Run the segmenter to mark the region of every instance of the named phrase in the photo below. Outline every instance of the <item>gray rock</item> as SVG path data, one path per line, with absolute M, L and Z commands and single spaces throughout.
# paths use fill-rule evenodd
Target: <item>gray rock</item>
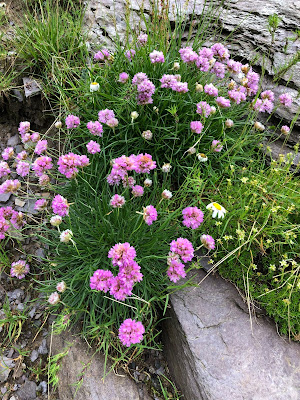
M 192 288 L 185 289 L 171 296 L 171 309 L 169 315 L 170 319 L 165 320 L 164 333 L 166 354 L 169 368 L 173 375 L 186 400 L 300 400 L 300 346 L 279 336 L 273 323 L 263 316 L 258 320 L 252 316 L 252 329 L 246 305 L 233 285 L 217 275 L 209 275 L 200 285 Z M 206 274 L 199 270 L 196 274 L 196 282 L 200 282 Z
M 24 77 L 23 80 L 25 95 L 26 98 L 36 95 L 41 93 L 41 89 L 40 85 L 37 81 L 33 79 L 28 77 Z
M 18 400 L 32 400 L 36 399 L 36 395 L 37 387 L 36 383 L 31 381 L 28 381 L 22 385 L 20 389 L 16 392 L 16 397 L 17 395 Z
M 47 393 L 47 389 L 48 387 L 46 381 L 42 381 L 42 383 L 41 381 L 37 388 L 37 391 L 42 392 L 42 394 L 46 394 Z
M 3 203 L 7 203 L 11 197 L 12 195 L 12 193 L 1 193 L 0 196 L 0 202 Z
M 23 290 L 18 288 L 19 289 L 16 289 L 12 291 L 7 292 L 7 296 L 10 302 L 11 301 L 18 299 L 22 299 L 24 296 L 24 292 Z
M 8 378 L 9 374 L 11 370 L 14 366 L 15 364 L 13 359 L 4 356 L 0 356 L 0 382 L 5 382 Z
M 40 354 L 44 355 L 48 353 L 48 347 L 47 349 L 46 339 L 43 339 L 41 344 L 39 348 L 38 349 L 39 354 Z
M 52 355 L 60 353 L 69 348 L 68 354 L 61 359 L 60 364 L 58 390 L 58 396 L 60 400 L 82 400 L 86 399 L 91 400 L 151 400 L 147 393 L 140 393 L 135 383 L 128 377 L 124 374 L 116 375 L 113 371 L 106 376 L 104 382 L 102 379 L 104 372 L 104 356 L 98 353 L 92 358 L 94 352 L 89 349 L 85 342 L 77 336 L 73 336 L 69 331 L 62 334 L 53 336 L 52 349 Z M 82 384 L 76 392 L 76 384 L 80 379 L 82 375 Z M 110 361 L 107 364 L 107 371 L 111 366 Z
M 17 134 L 13 136 L 8 139 L 7 144 L 8 148 L 9 146 L 13 147 L 17 145 L 21 142 L 19 134 Z
M 36 199 L 30 198 L 32 199 L 27 199 L 24 206 L 23 207 L 17 206 L 14 208 L 18 211 L 24 212 L 27 213 L 34 215 L 38 214 L 38 211 L 34 209 L 34 206 L 37 199 Z
M 39 352 L 37 350 L 33 350 L 30 357 L 31 362 L 35 362 L 39 356 Z
M 19 102 L 23 102 L 24 98 L 23 94 L 20 90 L 16 89 L 12 89 L 12 91 L 14 95 L 17 99 Z

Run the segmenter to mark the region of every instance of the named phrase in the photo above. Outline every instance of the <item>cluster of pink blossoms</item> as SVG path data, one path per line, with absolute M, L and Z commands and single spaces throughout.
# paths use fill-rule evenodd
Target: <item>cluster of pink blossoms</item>
M 94 58 L 95 61 L 102 61 L 100 62 L 106 61 L 110 61 L 112 56 L 111 55 L 109 51 L 105 48 L 95 53 Z
M 182 210 L 183 220 L 183 225 L 189 228 L 195 229 L 199 227 L 203 221 L 204 218 L 204 214 L 201 210 L 196 207 L 187 207 Z
M 124 320 L 124 322 L 120 325 L 119 332 L 119 338 L 123 345 L 127 347 L 131 347 L 131 344 L 135 344 L 140 343 L 143 339 L 143 334 L 145 333 L 145 329 L 143 325 L 140 321 L 133 320 L 129 318 L 129 319 Z
M 143 208 L 143 218 L 146 223 L 148 226 L 152 225 L 153 222 L 157 220 L 157 211 L 155 207 L 151 205 L 149 205 Z
M 192 121 L 190 124 L 190 128 L 192 132 L 199 134 L 202 132 L 203 128 L 203 124 L 199 121 Z
M 91 140 L 86 146 L 87 147 L 87 151 L 91 154 L 95 154 L 100 152 L 101 151 L 100 146 L 97 142 Z
M 140 73 L 135 74 L 132 80 L 132 85 L 137 87 L 137 104 L 142 105 L 148 104 L 152 104 L 153 102 L 152 95 L 154 94 L 155 90 L 155 85 L 150 81 L 145 73 L 140 72 Z
M 155 50 L 149 54 L 149 56 L 151 63 L 164 63 L 164 61 L 165 61 L 163 52 Z
M 98 121 L 92 122 L 94 121 L 89 121 L 87 124 L 87 128 L 92 135 L 102 137 L 103 130 L 103 126 Z
M 79 117 L 70 114 L 66 117 L 65 121 L 67 129 L 72 129 L 78 127 L 80 125 L 80 121 Z
M 132 61 L 136 53 L 137 52 L 133 49 L 130 49 L 125 52 L 125 57 L 130 61 Z
M 39 156 L 34 162 L 32 166 L 32 168 L 35 172 L 36 176 L 40 177 L 41 176 L 47 171 L 53 168 L 52 158 L 48 156 Z
M 220 140 L 213 140 L 211 145 L 211 149 L 215 152 L 221 152 L 223 148 L 223 145 L 222 145 Z
M 16 166 L 16 173 L 22 177 L 24 177 L 28 175 L 30 170 L 30 164 L 24 161 L 19 161 Z
M 119 243 L 115 245 L 109 250 L 108 257 L 112 259 L 113 266 L 118 267 L 119 271 L 117 275 L 113 276 L 112 272 L 108 270 L 97 270 L 90 279 L 90 285 L 91 289 L 100 290 L 98 291 L 108 292 L 118 300 L 124 301 L 126 297 L 131 295 L 134 284 L 141 281 L 143 277 L 142 273 L 140 271 L 140 267 L 134 259 L 136 256 L 136 250 L 127 242 L 123 243 Z
M 105 110 L 100 110 L 98 114 L 98 118 L 99 122 L 100 122 L 107 125 L 112 128 L 118 126 L 118 121 L 115 117 L 114 111 L 109 109 L 103 109 Z
M 203 234 L 200 238 L 201 242 L 205 248 L 207 248 L 209 250 L 214 250 L 215 248 L 215 242 L 211 235 Z
M 142 173 L 150 173 L 150 170 L 156 169 L 156 162 L 152 160 L 152 156 L 146 153 L 147 154 L 131 155 L 128 157 L 124 155 L 120 157 L 113 160 L 113 163 L 111 173 L 107 176 L 107 180 L 110 185 L 119 185 L 121 181 L 126 185 L 129 181 L 128 172 L 133 171 L 139 174 Z
M 143 33 L 142 33 L 138 36 L 137 41 L 140 46 L 145 46 L 147 43 L 148 39 L 148 35 Z
M 114 208 L 122 208 L 125 203 L 126 202 L 124 197 L 118 194 L 116 194 L 111 198 L 110 203 L 110 205 Z
M 4 161 L 0 161 L 0 178 L 1 178 L 8 175 L 11 172 L 8 163 Z
M 126 83 L 128 81 L 129 77 L 129 75 L 125 72 L 123 72 L 119 74 L 119 80 L 117 80 L 121 83 Z
M 7 180 L 0 185 L 0 193 L 16 193 L 19 188 L 20 188 L 21 184 L 19 180 L 15 179 L 16 180 Z
M 180 278 L 184 278 L 186 276 L 185 267 L 181 261 L 186 262 L 191 261 L 194 255 L 194 250 L 191 242 L 187 239 L 179 238 L 175 241 L 174 239 L 170 244 L 170 251 L 167 260 L 168 267 L 167 274 L 170 280 L 176 283 Z
M 6 161 L 10 159 L 14 156 L 14 151 L 13 147 L 8 147 L 4 149 L 2 153 L 2 158 Z
M 22 212 L 18 212 L 12 209 L 12 207 L 8 206 L 6 207 L 1 207 L 0 210 L 0 239 L 4 239 L 5 235 L 5 232 L 12 226 L 16 229 L 21 229 L 24 225 L 25 223 Z
M 38 155 L 42 155 L 40 154 L 44 152 L 47 150 L 47 146 L 48 144 L 47 140 L 39 140 L 36 145 L 34 152 Z
M 30 269 L 28 264 L 23 260 L 19 260 L 17 261 L 12 263 L 10 273 L 11 277 L 16 277 L 19 279 L 20 279 L 24 278 L 27 273 L 28 273 Z
M 87 156 L 85 155 L 78 155 L 71 152 L 65 155 L 61 155 L 57 163 L 59 172 L 64 175 L 68 178 L 74 178 L 77 174 L 79 172 L 78 168 L 82 168 L 89 165 L 89 160 Z
M 161 88 L 169 88 L 179 93 L 186 93 L 189 91 L 187 82 L 181 82 L 181 76 L 177 74 L 178 75 L 174 75 L 164 74 L 160 80 L 161 84 Z
M 47 200 L 45 199 L 40 199 L 35 202 L 34 209 L 38 211 L 42 211 L 46 209 L 47 205 Z
M 67 216 L 69 213 L 69 205 L 67 199 L 60 195 L 57 195 L 53 198 L 52 203 L 52 207 L 54 214 L 56 214 L 62 217 Z

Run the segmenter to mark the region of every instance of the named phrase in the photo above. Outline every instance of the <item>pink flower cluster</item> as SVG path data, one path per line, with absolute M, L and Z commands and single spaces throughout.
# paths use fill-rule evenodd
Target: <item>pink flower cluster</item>
M 43 152 L 47 150 L 47 146 L 48 144 L 47 140 L 39 140 L 36 145 L 34 152 L 39 155 Z
M 80 121 L 79 117 L 71 114 L 66 117 L 65 121 L 67 129 L 70 129 L 78 127 L 80 125 Z
M 14 156 L 14 152 L 13 147 L 8 147 L 4 149 L 2 153 L 2 158 L 6 161 L 10 159 Z
M 19 161 L 16 166 L 16 173 L 22 177 L 24 177 L 28 175 L 30 170 L 30 164 L 24 161 Z
M 0 193 L 15 193 L 20 188 L 21 184 L 19 180 L 15 179 L 16 180 L 7 180 L 3 182 L 0 186 Z
M 108 257 L 112 259 L 112 265 L 119 268 L 118 275 L 114 276 L 110 270 L 97 270 L 90 279 L 90 287 L 93 289 L 108 292 L 118 300 L 124 301 L 126 297 L 131 295 L 134 284 L 141 281 L 143 277 L 140 271 L 140 267 L 134 259 L 136 256 L 136 250 L 127 242 L 123 243 L 119 243 L 115 245 L 109 250 Z
M 204 214 L 201 210 L 196 207 L 187 207 L 182 210 L 183 220 L 183 225 L 189 228 L 195 229 L 199 227 L 203 221 L 204 218 Z
M 42 175 L 48 170 L 52 169 L 53 167 L 52 158 L 48 156 L 39 156 L 34 162 L 32 166 L 32 168 L 35 172 L 36 176 L 40 177 Z
M 125 57 L 130 61 L 132 61 L 136 53 L 137 52 L 133 49 L 129 49 L 129 50 L 125 52 Z
M 17 261 L 12 263 L 10 273 L 11 277 L 16 277 L 19 279 L 20 279 L 24 278 L 27 273 L 28 273 L 30 269 L 28 264 L 23 260 L 19 260 Z
M 179 93 L 184 93 L 188 92 L 188 83 L 186 82 L 181 82 L 181 76 L 179 75 L 172 75 L 164 74 L 160 80 L 161 84 L 161 88 L 169 88 Z
M 293 100 L 292 96 L 288 93 L 284 93 L 279 96 L 279 99 L 280 103 L 286 107 L 290 107 L 292 104 Z
M 155 207 L 151 205 L 149 205 L 143 208 L 143 218 L 146 223 L 148 226 L 152 225 L 153 222 L 157 220 L 157 211 Z
M 7 163 L 8 162 L 2 161 L 0 161 L 0 178 L 1 178 L 8 175 L 11 172 L 9 167 Z
M 111 55 L 107 49 L 105 48 L 101 50 L 94 54 L 94 60 L 97 61 L 110 61 L 111 57 Z
M 218 95 L 218 90 L 211 82 L 210 84 L 206 84 L 204 87 L 204 92 L 209 95 L 215 97 L 219 96 Z
M 205 101 L 201 101 L 196 105 L 197 109 L 196 112 L 206 118 L 211 114 L 212 110 L 210 105 Z
M 34 210 L 41 211 L 43 211 L 47 206 L 47 200 L 45 199 L 40 199 L 36 201 L 34 206 Z
M 156 162 L 152 160 L 152 156 L 146 153 L 147 154 L 132 155 L 128 157 L 124 155 L 120 157 L 113 160 L 113 163 L 111 173 L 107 176 L 107 180 L 110 185 L 115 185 L 113 184 L 119 185 L 121 181 L 126 183 L 128 178 L 128 171 L 134 171 L 137 173 L 148 173 L 152 170 L 156 168 Z
M 132 187 L 132 193 L 134 197 L 139 197 L 143 196 L 144 192 L 144 188 L 143 187 L 139 185 L 136 185 Z
M 164 61 L 165 61 L 163 52 L 155 50 L 149 54 L 149 56 L 151 63 L 164 63 Z
M 89 165 L 89 160 L 87 156 L 83 155 L 78 155 L 71 152 L 65 155 L 61 155 L 57 163 L 59 172 L 64 175 L 68 178 L 74 178 L 77 174 L 79 172 L 78 168 L 82 168 L 88 165 Z
M 205 248 L 207 248 L 209 250 L 214 250 L 215 248 L 215 242 L 211 235 L 203 234 L 200 238 L 201 242 Z
M 24 225 L 25 223 L 22 212 L 18 212 L 12 209 L 12 207 L 9 206 L 0 208 L 0 239 L 4 239 L 5 235 L 5 232 L 9 229 L 11 225 L 16 229 L 21 229 Z
M 203 128 L 203 124 L 199 121 L 192 121 L 190 124 L 190 128 L 192 132 L 199 134 L 202 132 Z
M 120 325 L 119 332 L 119 338 L 123 345 L 127 347 L 131 347 L 131 344 L 135 344 L 140 343 L 143 339 L 143 334 L 145 333 L 145 329 L 143 325 L 140 321 L 133 320 L 129 318 L 129 319 L 124 320 L 124 322 Z
M 91 140 L 86 146 L 87 147 L 87 151 L 91 154 L 95 154 L 100 152 L 101 151 L 100 146 L 97 142 Z
M 223 150 L 223 145 L 222 145 L 220 140 L 213 140 L 211 145 L 211 149 L 215 152 L 221 152 L 222 148 Z
M 103 126 L 98 121 L 92 122 L 94 121 L 89 121 L 87 124 L 87 128 L 90 132 L 92 135 L 102 137 L 103 130 Z
M 114 208 L 122 208 L 125 203 L 126 202 L 124 197 L 118 194 L 116 194 L 111 198 L 110 203 L 110 205 Z
M 118 125 L 118 121 L 115 117 L 114 111 L 109 109 L 102 109 L 104 110 L 100 110 L 98 114 L 98 119 L 100 122 L 105 124 L 112 128 L 116 127 Z
M 174 239 L 170 244 L 170 251 L 167 260 L 168 267 L 167 274 L 170 280 L 176 283 L 180 278 L 184 278 L 186 276 L 185 267 L 181 261 L 186 262 L 191 261 L 194 255 L 194 250 L 191 242 L 187 239 L 179 238 L 175 241 Z
M 57 195 L 53 198 L 52 203 L 52 207 L 54 214 L 60 215 L 62 217 L 67 216 L 69 213 L 69 205 L 67 199 L 60 195 Z
M 125 72 L 123 72 L 119 74 L 119 80 L 117 80 L 121 83 L 126 83 L 128 81 L 129 77 L 129 75 Z

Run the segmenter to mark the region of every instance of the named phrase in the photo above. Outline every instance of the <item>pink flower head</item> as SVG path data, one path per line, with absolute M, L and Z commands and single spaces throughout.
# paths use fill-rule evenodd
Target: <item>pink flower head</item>
M 11 172 L 9 167 L 7 163 L 8 162 L 2 161 L 0 161 L 0 178 L 1 178 L 8 175 Z
M 203 221 L 204 214 L 201 210 L 196 207 L 187 207 L 182 210 L 183 220 L 183 225 L 189 228 L 195 229 L 199 227 Z
M 47 140 L 39 140 L 36 145 L 34 152 L 39 155 L 43 152 L 47 150 Z
M 69 205 L 67 199 L 60 195 L 57 195 L 53 198 L 52 203 L 52 207 L 54 214 L 57 214 L 63 217 L 69 214 Z
M 37 132 L 35 132 L 31 134 L 31 138 L 30 138 L 32 142 L 38 142 L 40 139 L 40 134 Z
M 129 285 L 133 287 L 134 283 L 142 281 L 143 277 L 143 275 L 140 271 L 141 267 L 138 265 L 136 261 L 133 260 L 128 263 L 128 265 L 120 267 L 118 277 L 124 281 L 125 282 L 129 283 Z
M 223 79 L 225 76 L 226 69 L 224 64 L 217 61 L 216 61 L 213 66 L 211 70 L 211 72 L 215 74 L 217 78 Z
M 115 115 L 113 110 L 107 109 L 103 109 L 105 110 L 100 110 L 98 114 L 98 118 L 99 122 L 106 124 L 110 119 L 115 118 Z
M 50 181 L 50 179 L 48 175 L 44 174 L 40 176 L 39 179 L 39 185 L 44 186 L 46 186 Z
M 144 79 L 142 82 L 137 85 L 137 93 L 138 91 L 137 98 L 137 102 L 139 105 L 150 104 L 153 102 L 152 95 L 154 94 L 155 90 L 155 85 L 148 79 Z
M 48 301 L 51 305 L 54 305 L 58 303 L 60 299 L 60 297 L 58 293 L 56 292 L 54 292 L 49 296 Z
M 89 159 L 84 155 L 79 155 L 72 153 L 68 153 L 68 154 L 60 156 L 58 161 L 57 163 L 59 167 L 58 168 L 59 172 L 66 176 L 68 178 L 74 178 L 77 174 L 79 172 L 78 167 L 83 167 L 89 165 Z
M 124 197 L 120 195 L 116 194 L 111 198 L 110 203 L 110 205 L 114 208 L 122 208 L 125 203 L 126 202 Z
M 217 103 L 219 107 L 223 108 L 227 108 L 230 107 L 230 100 L 223 97 L 217 97 L 216 99 L 216 103 Z
M 164 63 L 164 61 L 165 61 L 163 52 L 157 51 L 155 50 L 149 54 L 150 59 L 151 63 Z
M 109 52 L 106 48 L 103 49 L 94 54 L 94 60 L 97 61 L 103 61 L 110 60 L 111 58 L 111 56 Z
M 280 103 L 286 107 L 290 107 L 292 104 L 293 100 L 292 96 L 288 93 L 284 93 L 279 96 L 279 99 Z
M 191 242 L 187 239 L 181 238 L 179 238 L 175 241 L 174 239 L 170 244 L 170 251 L 174 253 L 179 255 L 183 261 L 184 262 L 186 262 L 191 261 L 194 255 L 194 250 Z
M 228 95 L 230 99 L 231 100 L 237 104 L 240 104 L 241 102 L 246 100 L 246 96 L 247 92 L 246 88 L 242 86 L 241 86 L 237 89 L 229 90 L 228 93 Z
M 129 75 L 125 72 L 123 72 L 119 74 L 119 80 L 117 80 L 121 83 L 126 83 L 128 81 L 129 77 Z
M 223 150 L 223 144 L 222 146 L 221 141 L 217 140 L 213 140 L 211 145 L 211 149 L 215 152 L 221 152 L 222 148 Z
M 0 239 L 4 239 L 5 237 L 5 232 L 10 228 L 10 224 L 7 221 L 3 216 L 0 216 Z
M 136 252 L 134 247 L 132 246 L 127 242 L 123 243 L 120 243 L 116 244 L 109 250 L 108 254 L 108 258 L 112 258 L 112 265 L 120 267 L 124 267 L 128 265 L 133 261 L 136 256 Z
M 20 188 L 21 184 L 19 180 L 15 179 L 16 180 L 7 180 L 3 182 L 0 186 L 0 193 L 15 193 Z
M 11 277 L 16 277 L 19 279 L 20 279 L 24 278 L 27 273 L 28 273 L 30 269 L 28 264 L 23 260 L 19 260 L 17 261 L 12 263 L 10 273 Z
M 52 162 L 52 158 L 48 156 L 39 156 L 34 162 L 32 166 L 32 168 L 35 172 L 36 176 L 40 176 L 42 175 L 48 170 L 52 169 L 53 166 Z
M 92 154 L 95 154 L 100 152 L 101 151 L 100 146 L 97 142 L 91 140 L 86 146 L 87 147 L 87 151 Z
M 113 128 L 117 127 L 119 122 L 118 119 L 114 118 L 112 118 L 108 120 L 106 124 L 111 128 Z
M 31 140 L 31 136 L 30 133 L 25 133 L 25 134 L 21 136 L 22 143 L 24 143 L 24 144 L 30 141 Z
M 62 282 L 59 282 L 56 286 L 57 291 L 61 293 L 62 293 L 66 290 L 67 286 L 66 288 L 66 283 L 64 281 L 60 281 Z
M 40 199 L 36 201 L 34 206 L 34 210 L 40 211 L 44 211 L 42 210 L 46 209 L 47 205 L 47 200 L 45 199 Z
M 198 56 L 196 52 L 190 47 L 185 47 L 187 48 L 181 48 L 179 51 L 180 56 L 183 62 L 186 63 L 190 63 L 188 64 L 195 62 L 198 58 Z
M 26 160 L 27 158 L 27 152 L 25 150 L 21 151 L 21 152 L 17 154 L 16 159 L 16 161 Z
M 199 56 L 200 56 L 207 59 L 207 60 L 211 60 L 212 59 L 214 54 L 212 50 L 210 48 L 204 47 L 199 51 Z
M 204 57 L 200 56 L 199 56 L 196 61 L 195 63 L 196 67 L 200 69 L 200 71 L 205 72 L 209 71 L 210 67 L 210 64 L 208 59 Z
M 14 156 L 14 151 L 13 147 L 7 147 L 7 149 L 6 147 L 2 153 L 2 158 L 6 161 L 10 159 Z
M 30 168 L 30 164 L 26 162 L 22 161 L 19 161 L 17 164 L 16 169 L 16 173 L 21 176 L 24 177 L 29 174 Z
M 133 286 L 134 282 L 132 281 L 128 281 L 123 279 L 119 276 L 118 276 L 111 278 L 110 285 L 110 294 L 114 296 L 116 300 L 125 301 L 126 297 L 131 295 L 132 293 Z
M 146 153 L 144 154 L 143 155 L 142 153 L 137 156 L 136 155 L 134 170 L 138 173 L 149 173 L 151 169 L 152 170 L 156 168 L 156 162 L 152 160 L 152 156 Z
M 208 117 L 211 113 L 211 107 L 206 101 L 202 101 L 196 104 L 197 108 L 196 112 L 199 114 L 205 116 L 203 117 Z
M 171 88 L 171 86 L 173 83 L 178 81 L 177 78 L 177 76 L 175 75 L 164 74 L 160 80 L 161 84 L 161 88 Z
M 143 33 L 142 33 L 138 36 L 137 40 L 139 45 L 141 46 L 145 46 L 148 40 L 148 35 Z
M 231 59 L 227 61 L 227 67 L 230 72 L 234 73 L 238 74 L 237 73 L 241 72 L 242 64 L 242 63 L 234 61 L 234 60 Z
M 173 81 L 171 84 L 171 89 L 179 93 L 186 93 L 190 90 L 188 88 L 188 84 L 187 82 Z
M 186 273 L 184 269 L 184 264 L 180 262 L 181 261 L 173 258 L 172 258 L 169 263 L 169 267 L 167 271 L 167 274 L 170 280 L 176 283 L 180 278 L 184 278 L 186 275 Z
M 288 135 L 290 132 L 290 127 L 285 125 L 281 127 L 281 133 L 285 134 L 283 135 Z
M 119 332 L 119 338 L 123 345 L 127 347 L 131 347 L 131 344 L 135 344 L 140 343 L 143 339 L 143 334 L 145 333 L 145 329 L 142 323 L 138 321 L 130 319 L 123 320 L 125 321 L 120 325 Z
M 132 193 L 134 197 L 139 197 L 143 196 L 144 192 L 144 188 L 143 187 L 139 185 L 136 185 L 132 187 Z
M 70 114 L 66 117 L 65 121 L 67 129 L 70 129 L 78 127 L 80 123 L 80 121 L 79 117 Z
M 26 121 L 22 121 L 24 122 L 20 122 L 18 130 L 21 136 L 22 136 L 29 132 L 30 128 L 30 122 Z
M 192 121 L 190 124 L 190 128 L 192 132 L 199 134 L 201 133 L 203 128 L 203 124 L 199 121 Z
M 153 222 L 157 220 L 157 211 L 154 206 L 150 205 L 147 205 L 149 206 L 143 208 L 143 218 L 147 225 L 151 226 Z
M 204 87 L 204 92 L 209 95 L 215 97 L 219 96 L 218 95 L 218 90 L 211 82 L 210 84 L 206 84 Z
M 215 248 L 215 242 L 211 235 L 202 234 L 200 238 L 201 242 L 205 248 L 207 248 L 209 250 L 214 250 Z
M 125 188 L 129 187 L 127 188 L 133 188 L 134 184 L 135 186 L 136 180 L 131 176 L 126 176 L 122 181 L 123 187 Z
M 93 290 L 97 290 L 102 291 L 105 293 L 109 291 L 110 290 L 110 286 L 111 280 L 113 277 L 112 271 L 99 269 L 95 271 L 93 275 L 90 279 L 90 288 Z
M 136 53 L 137 52 L 133 49 L 131 49 L 125 52 L 125 56 L 129 61 L 133 61 L 132 60 L 134 57 Z
M 222 60 L 228 60 L 230 56 L 229 53 L 228 49 L 222 44 L 221 43 L 217 43 L 212 46 L 211 45 L 211 49 L 213 53 L 213 55 L 217 57 Z
M 144 80 L 148 79 L 148 77 L 145 73 L 141 72 L 138 73 L 134 75 L 132 80 L 132 84 L 137 86 L 138 85 L 144 81 Z
M 274 102 L 275 96 L 274 97 L 274 92 L 273 92 L 270 90 L 265 90 L 267 91 L 263 91 L 260 96 L 263 99 L 267 99 L 271 101 L 272 102 Z
M 103 130 L 103 126 L 99 123 L 101 122 L 95 121 L 96 122 L 89 121 L 87 124 L 87 128 L 90 132 L 93 135 L 97 136 L 102 137 Z
M 248 90 L 248 94 L 250 95 L 254 95 L 256 94 L 258 90 L 258 86 L 259 80 L 260 79 L 259 74 L 258 74 L 254 72 L 250 69 L 247 74 L 246 77 L 246 83 Z

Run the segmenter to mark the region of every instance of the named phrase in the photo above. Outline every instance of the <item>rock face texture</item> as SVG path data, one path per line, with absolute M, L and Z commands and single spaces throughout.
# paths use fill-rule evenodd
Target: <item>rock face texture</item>
M 59 375 L 58 392 L 60 400 L 125 400 L 150 400 L 148 394 L 143 392 L 143 388 L 139 389 L 137 385 L 127 376 L 123 375 L 117 375 L 112 371 L 103 381 L 104 367 L 104 356 L 98 353 L 93 356 L 94 352 L 88 348 L 87 344 L 78 337 L 68 332 L 53 337 L 52 348 L 51 354 L 54 355 L 63 352 L 69 348 L 68 353 L 59 362 L 60 366 Z M 75 384 L 82 381 L 83 382 L 77 388 Z M 108 361 L 107 368 L 107 372 L 111 366 Z
M 288 91 L 293 96 L 295 100 L 291 108 L 278 107 L 276 113 L 277 119 L 283 119 L 282 124 L 291 122 L 293 118 L 296 119 L 294 133 L 289 139 L 291 146 L 299 141 L 300 127 L 300 119 L 296 117 L 300 109 L 300 98 L 296 99 L 300 88 L 300 38 L 296 33 L 300 25 L 300 0 L 256 0 L 251 2 L 244 0 L 231 0 L 223 2 L 219 0 L 213 0 L 214 9 L 218 9 L 219 19 L 218 25 L 223 28 L 222 38 L 227 44 L 233 56 L 242 59 L 244 63 L 252 61 L 260 69 L 264 64 L 265 72 L 263 83 L 263 89 L 272 88 L 277 96 Z M 90 0 L 87 6 L 85 24 L 90 33 L 89 43 L 95 48 L 105 45 L 111 48 L 117 33 L 121 41 L 125 43 L 126 21 L 127 14 L 131 29 L 137 31 L 144 28 L 144 21 L 140 18 L 142 6 L 147 19 L 151 11 L 149 0 Z M 174 21 L 176 12 L 173 10 L 180 9 L 188 23 L 186 27 L 186 37 L 189 29 L 189 23 L 193 22 L 194 32 L 197 28 L 200 16 L 208 12 L 208 2 L 204 0 L 189 0 L 169 0 L 170 7 L 169 20 Z M 275 14 L 279 16 L 277 28 L 270 33 L 268 18 Z M 131 13 L 126 13 L 126 7 L 127 2 Z M 286 69 L 287 65 L 292 67 Z M 284 86 L 288 84 L 288 89 Z
M 186 289 L 172 295 L 169 316 L 165 323 L 165 349 L 169 367 L 186 400 L 300 400 L 300 345 L 294 342 L 290 343 L 285 339 L 278 336 L 275 325 L 262 315 L 252 319 L 252 330 L 247 307 L 234 286 L 218 276 L 209 275 L 198 287 Z M 199 283 L 206 274 L 201 270 L 195 278 Z

